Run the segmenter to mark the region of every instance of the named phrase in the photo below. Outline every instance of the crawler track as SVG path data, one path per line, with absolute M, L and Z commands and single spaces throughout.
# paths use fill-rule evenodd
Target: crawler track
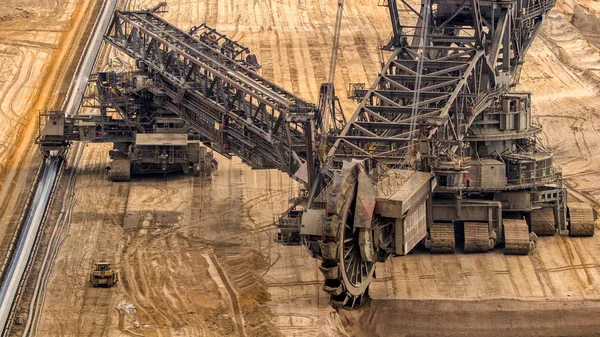
M 586 203 L 570 203 L 569 206 L 570 228 L 570 236 L 594 236 L 594 212 L 592 208 Z
M 12 325 L 12 320 L 15 314 L 15 309 L 18 305 L 23 289 L 25 283 L 33 262 L 32 257 L 39 242 L 39 235 L 48 206 L 55 191 L 55 182 L 57 177 L 59 177 L 62 169 L 61 160 L 57 158 L 50 158 L 45 161 L 38 184 L 34 186 L 35 194 L 32 201 L 30 210 L 24 219 L 22 227 L 18 234 L 17 244 L 15 245 L 12 260 L 7 266 L 3 276 L 4 281 L 0 290 L 0 323 L 4 328 L 2 336 L 8 336 Z
M 454 224 L 448 223 L 435 223 L 431 225 L 430 232 L 430 239 L 431 245 L 430 249 L 432 253 L 454 253 L 455 249 L 455 237 Z
M 464 234 L 465 239 L 464 246 L 464 250 L 466 253 L 470 253 L 487 252 L 494 247 L 494 243 L 490 238 L 488 224 L 486 223 L 465 223 L 464 228 Z
M 505 254 L 512 255 L 527 255 L 531 248 L 530 244 L 529 233 L 527 223 L 523 220 L 504 220 L 505 242 Z
M 544 208 L 537 210 L 533 210 L 531 213 L 531 230 L 539 236 L 551 236 L 556 233 L 554 216 L 554 212 L 552 208 Z

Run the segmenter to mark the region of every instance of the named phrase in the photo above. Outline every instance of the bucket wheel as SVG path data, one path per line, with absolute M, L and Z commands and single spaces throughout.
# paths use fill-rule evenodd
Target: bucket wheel
M 330 211 L 324 225 L 324 240 L 319 242 L 323 261 L 320 268 L 325 277 L 325 284 L 323 288 L 330 296 L 331 305 L 336 308 L 353 309 L 365 304 L 369 301 L 368 289 L 374 274 L 375 262 L 364 260 L 361 252 L 360 241 L 360 229 L 354 227 L 354 214 L 357 185 L 356 170 L 352 169 L 343 179 L 333 191 L 333 197 L 329 200 L 336 200 L 335 205 L 328 207 Z

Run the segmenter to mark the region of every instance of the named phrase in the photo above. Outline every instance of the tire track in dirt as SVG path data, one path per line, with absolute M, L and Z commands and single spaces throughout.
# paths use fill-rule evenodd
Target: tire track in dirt
M 5 83 L 5 85 L 2 89 L 2 94 L 0 97 L 0 112 L 4 118 L 8 119 L 10 123 L 14 122 L 16 121 L 14 117 L 10 116 L 8 110 L 11 110 L 11 105 L 14 100 L 14 94 L 9 102 L 6 98 L 7 96 L 15 86 L 18 81 L 24 65 L 25 52 L 19 48 L 18 49 L 21 56 L 20 61 L 17 66 L 11 74 L 11 80 Z M 9 129 L 11 124 L 8 123 Z M 6 108 L 3 106 L 8 105 Z M 4 90 L 5 87 L 8 90 Z
M 275 78 L 275 70 L 278 63 L 274 61 L 280 59 L 275 55 L 277 49 L 274 45 L 273 39 L 278 39 L 277 32 L 272 30 L 272 28 L 275 24 L 272 8 L 270 6 L 270 1 L 262 0 L 255 0 L 255 7 L 258 6 L 258 11 L 262 12 L 263 25 L 261 26 L 260 43 L 260 54 L 256 56 L 260 57 L 259 61 L 263 66 L 261 70 L 262 75 L 266 78 L 277 83 L 278 78 Z
M 180 282 L 174 279 L 169 275 L 180 275 L 182 266 L 195 266 L 193 261 L 184 262 L 181 248 L 188 243 L 194 242 L 194 254 L 208 250 L 208 246 L 193 237 L 192 225 L 181 225 L 165 228 L 150 224 L 150 227 L 144 227 L 144 233 L 135 234 L 136 236 L 126 248 L 125 256 L 126 260 L 123 273 L 127 279 L 135 278 L 145 280 L 141 282 L 136 282 L 125 280 L 126 294 L 133 299 L 133 303 L 140 310 L 140 317 L 151 325 L 151 329 L 144 329 L 160 335 L 169 335 L 178 331 L 187 331 L 192 335 L 202 335 L 206 333 L 212 333 L 206 321 L 193 313 L 201 309 L 188 302 L 189 295 L 180 294 L 178 289 L 186 284 L 183 278 Z M 150 190 L 150 194 L 163 196 L 153 200 L 139 200 L 138 204 L 150 205 L 160 204 L 169 209 L 178 209 L 180 202 L 166 206 L 175 195 L 167 197 L 168 193 L 160 193 Z M 174 192 L 181 186 L 188 185 L 189 177 L 178 182 L 171 183 Z M 195 270 L 192 275 L 187 276 L 185 280 L 202 279 L 202 274 L 196 274 Z M 151 188 L 160 191 L 165 191 L 163 187 L 155 185 Z M 193 198 L 192 209 L 200 208 Z M 192 219 L 186 221 L 194 221 L 196 212 L 191 213 Z M 207 326 L 206 330 L 198 331 L 199 327 Z M 181 190 L 176 194 L 186 193 Z M 199 200 L 202 204 L 207 200 Z M 199 186 L 194 182 L 192 186 Z M 203 269 L 196 271 L 202 273 Z M 158 266 L 154 265 L 159 262 Z
M 28 49 L 23 50 L 19 48 L 21 55 L 19 65 L 13 75 L 7 90 L 3 90 L 2 96 L 0 100 L 2 107 L 0 110 L 5 118 L 8 120 L 9 123 L 3 124 L 4 128 L 9 128 L 2 133 L 4 135 L 0 141 L 7 143 L 12 143 L 25 127 L 25 115 L 21 115 L 17 111 L 23 113 L 27 107 L 27 103 L 22 110 L 15 108 L 15 104 L 24 100 L 24 87 L 30 82 L 37 57 L 39 56 L 39 51 L 33 52 Z M 6 147 L 0 150 L 0 159 L 10 148 Z M 24 67 L 26 67 L 26 71 L 22 72 Z
M 599 277 L 600 275 L 597 271 L 600 269 L 600 265 L 593 255 L 588 250 L 583 243 L 583 241 L 589 238 L 574 238 L 574 240 L 570 240 L 569 244 L 573 253 L 576 257 L 579 262 L 579 265 L 583 267 L 578 270 L 583 272 L 586 278 L 581 280 L 585 284 L 584 293 L 591 295 L 598 295 L 598 289 L 593 287 L 594 283 L 594 279 Z M 581 277 L 581 273 L 577 275 Z
M 593 195 L 592 195 L 590 191 L 584 191 L 579 188 L 579 184 L 573 179 L 565 179 L 565 184 L 569 189 L 569 196 L 574 197 L 580 202 L 589 202 L 591 206 L 594 206 L 600 213 L 600 201 Z
M 293 57 L 291 62 L 294 66 L 292 76 L 295 75 L 296 81 L 292 81 L 298 87 L 293 90 L 298 96 L 311 101 L 316 102 L 319 88 L 319 84 L 314 79 L 314 74 L 310 55 L 307 51 L 308 47 L 307 38 L 309 27 L 306 25 L 302 14 L 304 10 L 296 8 L 298 12 L 296 21 L 289 22 L 290 28 L 296 29 L 294 33 L 285 34 L 291 36 L 300 36 L 300 38 L 291 38 L 286 45 L 289 53 L 291 47 Z
M 84 296 L 84 300 L 82 304 L 82 308 L 86 308 L 86 311 L 91 311 L 92 321 L 80 321 L 78 325 L 80 333 L 79 336 L 91 337 L 102 336 L 107 332 L 109 316 L 106 309 L 109 307 L 109 296 L 106 295 L 106 289 L 98 288 L 87 288 Z
M 182 321 L 189 320 L 170 313 L 194 311 L 194 307 L 184 311 L 179 305 L 185 305 L 182 295 L 177 294 L 177 284 L 173 284 L 168 280 L 162 279 L 161 272 L 150 270 L 145 266 L 160 260 L 162 265 L 173 266 L 186 265 L 172 259 L 178 260 L 177 250 L 173 251 L 176 247 L 182 246 L 177 241 L 178 236 L 173 236 L 171 232 L 164 235 L 159 235 L 147 240 L 139 240 L 127 251 L 124 272 L 128 280 L 131 276 L 136 278 L 136 282 L 127 282 L 126 291 L 132 298 L 135 305 L 140 310 L 143 318 L 148 319 L 151 326 L 156 329 L 162 329 L 173 326 L 179 326 Z M 150 287 L 149 283 L 155 280 L 165 284 L 159 290 L 157 286 Z M 197 321 L 197 328 L 205 325 L 205 321 Z M 175 307 L 171 297 L 179 298 Z M 139 281 L 148 279 L 150 281 Z
M 240 307 L 237 296 L 237 294 L 232 287 L 228 279 L 220 265 L 218 260 L 212 251 L 209 251 L 208 255 L 210 259 L 215 267 L 218 273 L 230 296 L 235 316 L 237 328 L 239 336 L 246 336 L 244 325 L 244 319 Z
M 170 326 L 174 320 L 164 311 L 159 309 L 160 307 L 153 299 L 148 283 L 144 281 L 153 273 L 147 270 L 146 265 L 154 259 L 144 256 L 144 252 L 149 248 L 141 249 L 151 240 L 139 240 L 132 245 L 126 247 L 123 253 L 124 257 L 122 269 L 122 277 L 123 289 L 135 306 L 142 319 L 146 318 L 148 324 L 155 329 L 161 329 Z
M 31 48 L 37 49 L 44 50 L 48 52 L 51 52 L 57 49 L 56 44 L 52 43 L 48 43 L 35 41 L 31 41 L 13 40 L 4 38 L 0 38 L 0 44 L 5 45 L 18 47 Z M 47 30 L 41 30 L 44 32 L 50 32 Z M 32 30 L 27 30 L 28 32 L 32 32 Z M 61 31 L 54 31 L 59 33 L 63 31 Z M 7 30 L 2 30 L 5 32 Z M 23 31 L 18 31 L 21 32 Z
M 524 284 L 525 287 L 527 291 L 526 293 L 522 293 L 518 291 L 517 292 L 517 296 L 521 297 L 532 296 L 534 291 L 533 290 L 530 283 L 528 282 L 526 277 L 527 273 L 523 264 L 523 263 L 522 259 L 517 258 L 516 260 L 518 265 L 520 275 L 521 275 L 525 278 L 525 282 L 521 282 L 518 284 Z M 514 285 L 517 290 L 519 290 L 518 289 L 515 283 Z
M 17 109 L 15 108 L 15 104 L 18 100 L 17 99 L 17 93 L 22 93 L 25 86 L 30 82 L 32 75 L 33 69 L 35 64 L 35 60 L 38 59 L 40 52 L 38 51 L 32 52 L 31 50 L 27 50 L 27 54 L 30 56 L 30 60 L 27 64 L 27 68 L 26 73 L 22 80 L 21 80 L 17 89 L 16 90 L 15 94 L 10 102 L 10 107 L 11 113 L 15 116 L 13 117 L 17 120 L 17 124 L 21 124 L 23 117 L 17 113 Z M 22 125 L 17 128 L 21 129 Z
M 550 278 L 544 263 L 541 258 L 539 254 L 538 250 L 535 250 L 529 254 L 529 258 L 532 263 L 537 278 L 542 290 L 544 297 L 548 297 L 557 295 L 556 291 Z
M 207 3 L 207 13 L 205 19 L 205 21 L 208 25 L 209 26 L 214 28 L 217 25 L 219 12 L 219 4 L 220 0 L 208 0 Z
M 331 58 L 331 53 L 333 45 L 334 32 L 332 28 L 335 24 L 336 15 L 336 11 L 329 11 L 330 15 L 326 14 L 323 8 L 324 5 L 337 10 L 337 6 L 331 2 L 320 0 L 311 1 L 313 8 L 310 12 L 314 16 L 311 20 L 312 34 L 319 36 L 318 43 L 309 43 L 314 38 L 308 37 L 309 41 L 308 46 L 310 48 L 309 52 L 311 56 L 311 63 L 314 69 L 316 83 L 319 85 L 328 81 Z M 344 40 L 341 36 L 336 66 L 336 70 L 334 82 L 336 85 L 336 93 L 340 98 L 343 105 L 345 97 L 342 93 L 345 88 L 347 82 L 341 82 L 346 80 L 346 76 L 338 76 L 339 73 L 347 73 L 347 67 L 344 58 Z M 345 14 L 342 20 L 342 31 L 351 25 L 347 20 Z M 318 95 L 318 88 L 314 88 L 314 92 Z M 344 110 L 345 114 L 352 113 Z
M 583 264 L 577 252 L 573 252 L 571 239 L 574 238 L 566 237 L 560 237 L 559 240 L 560 240 L 559 249 L 561 255 L 564 260 L 561 264 L 563 265 L 570 266 L 570 267 L 564 270 L 568 272 L 569 277 L 571 281 L 566 283 L 572 286 L 576 286 L 578 291 L 581 292 L 576 295 L 585 295 L 588 289 L 587 278 L 584 281 L 581 277 L 578 272 L 578 268 L 573 267 Z M 585 267 L 583 270 L 585 271 Z

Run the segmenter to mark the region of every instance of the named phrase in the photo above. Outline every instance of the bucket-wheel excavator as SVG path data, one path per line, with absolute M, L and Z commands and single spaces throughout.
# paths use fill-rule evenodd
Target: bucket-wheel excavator
M 321 86 L 321 102 L 317 107 L 259 75 L 256 57 L 244 58 L 234 51 L 239 44 L 214 30 L 200 25 L 187 32 L 175 27 L 151 11 L 116 12 L 104 40 L 136 61 L 136 71 L 105 83 L 105 90 L 124 104 L 150 102 L 151 110 L 178 117 L 200 136 L 202 143 L 227 157 L 236 155 L 254 169 L 279 169 L 305 185 L 304 192 L 280 219 L 277 240 L 285 244 L 302 243 L 312 255 L 322 261 L 320 269 L 325 277 L 324 288 L 334 306 L 352 308 L 365 303 L 376 264 L 393 255 L 406 255 L 420 244 L 435 253 L 484 252 L 502 246 L 506 254 L 526 254 L 533 249 L 538 235 L 592 236 L 597 215 L 591 205 L 568 202 L 561 174 L 553 165 L 553 155 L 536 140 L 542 128 L 531 121 L 531 93 L 514 91 L 526 54 L 555 0 L 422 0 L 419 8 L 404 1 L 386 0 L 378 4 L 389 8 L 393 31 L 392 39 L 384 47 L 391 55 L 371 87 L 359 86 L 349 96 L 361 98 L 357 110 L 347 119 L 338 111 L 332 82 Z M 399 9 L 411 15 L 414 23 L 402 23 Z M 344 15 L 338 9 L 338 21 Z
M 376 264 L 391 255 L 406 255 L 420 243 L 435 253 L 454 253 L 457 248 L 466 253 L 485 252 L 502 245 L 506 254 L 527 254 L 534 248 L 538 235 L 592 236 L 594 232 L 595 211 L 589 204 L 567 203 L 567 195 L 560 172 L 553 167 L 553 155 L 536 141 L 541 128 L 531 122 L 531 93 L 512 91 L 517 83 L 526 53 L 542 25 L 545 15 L 555 6 L 555 1 L 445 1 L 423 0 L 419 11 L 403 0 L 404 8 L 416 16 L 416 25 L 401 25 L 398 2 L 389 0 L 379 4 L 389 7 L 394 35 L 385 48 L 393 53 L 370 88 L 349 96 L 361 97 L 359 107 L 332 143 L 310 192 L 306 208 L 299 222 L 301 238 L 313 256 L 322 260 L 321 270 L 325 277 L 324 290 L 330 294 L 333 305 L 351 307 L 364 303 Z

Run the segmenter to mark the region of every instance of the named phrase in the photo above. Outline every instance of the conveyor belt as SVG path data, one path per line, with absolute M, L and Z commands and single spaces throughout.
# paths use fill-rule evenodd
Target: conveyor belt
M 0 289 L 0 325 L 5 328 L 11 313 L 15 297 L 18 291 L 35 243 L 53 188 L 55 181 L 59 171 L 61 161 L 57 158 L 48 158 L 43 165 L 44 166 L 29 212 L 26 217 L 11 264 L 3 276 L 4 281 Z
M 45 158 L 41 175 L 35 189 L 35 195 L 24 221 L 23 225 L 10 267 L 3 276 L 4 281 L 0 291 L 0 323 L 3 329 L 2 336 L 8 336 L 12 323 L 11 319 L 15 314 L 15 308 L 23 291 L 23 285 L 34 261 L 32 255 L 37 244 L 39 244 L 38 237 L 48 206 L 53 194 L 58 186 L 55 186 L 62 173 L 64 167 L 62 159 L 55 157 Z M 94 64 L 102 42 L 100 38 L 107 27 L 116 5 L 116 1 L 104 1 L 103 8 L 95 23 L 94 30 L 86 44 L 85 53 L 81 55 L 81 59 L 76 74 L 71 82 L 68 95 L 61 108 L 68 114 L 73 114 L 80 106 L 88 80 L 90 72 Z M 30 312 L 28 319 L 32 318 L 34 314 Z

